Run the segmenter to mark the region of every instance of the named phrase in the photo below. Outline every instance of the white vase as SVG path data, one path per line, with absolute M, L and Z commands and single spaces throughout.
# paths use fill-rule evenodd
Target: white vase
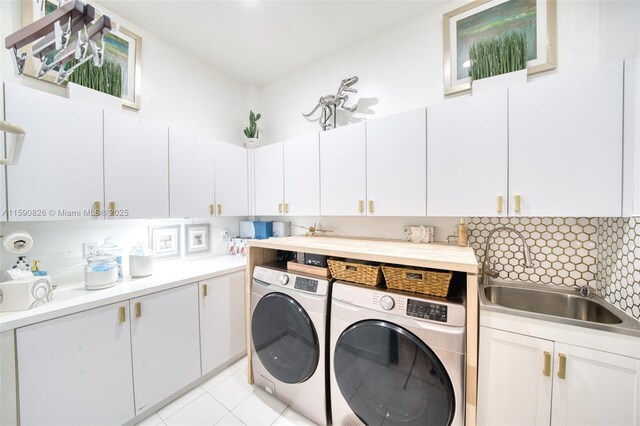
M 261 142 L 259 138 L 248 138 L 246 143 L 245 141 L 245 144 L 246 148 L 257 148 L 261 146 Z
M 527 83 L 527 69 L 516 71 L 495 76 L 477 80 L 473 80 L 471 86 L 473 95 L 516 86 Z
M 71 100 L 89 104 L 98 105 L 107 110 L 122 111 L 122 99 L 117 97 L 88 88 L 71 82 L 67 83 L 67 97 Z

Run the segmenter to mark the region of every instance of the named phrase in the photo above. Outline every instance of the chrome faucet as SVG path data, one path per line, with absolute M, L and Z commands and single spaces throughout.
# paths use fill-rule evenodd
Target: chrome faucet
M 533 268 L 533 263 L 532 263 L 530 250 L 523 235 L 518 231 L 513 228 L 505 226 L 494 228 L 488 236 L 486 241 L 481 273 L 481 282 L 485 285 L 489 284 L 489 278 L 498 278 L 498 271 L 493 269 L 493 265 L 489 266 L 490 252 L 490 243 L 493 236 L 496 232 L 505 231 L 513 232 L 519 236 L 523 243 L 524 267 L 527 268 Z

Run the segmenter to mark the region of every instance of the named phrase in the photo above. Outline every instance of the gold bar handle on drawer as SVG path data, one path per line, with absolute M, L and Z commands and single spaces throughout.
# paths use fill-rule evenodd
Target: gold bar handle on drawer
M 544 351 L 544 364 L 543 375 L 547 377 L 551 377 L 551 353 L 547 351 Z
M 280 203 L 278 205 L 278 210 L 281 215 L 283 212 L 283 205 L 284 204 Z
M 358 211 L 361 213 L 365 212 L 364 211 L 364 204 L 363 200 L 359 200 L 358 203 Z
M 118 310 L 119 321 L 120 323 L 124 323 L 126 320 L 126 311 L 124 306 L 120 306 Z
M 219 204 L 217 206 L 217 214 L 220 215 L 222 214 L 222 206 L 223 205 Z
M 559 356 L 559 366 L 557 374 L 560 379 L 566 379 L 566 363 L 567 359 L 565 354 L 559 353 L 558 358 Z
M 210 216 L 214 216 L 215 212 L 214 204 L 210 204 Z
M 368 203 L 368 209 L 369 213 L 373 213 L 374 211 L 374 202 L 371 200 L 369 200 Z
M 140 302 L 136 302 L 134 306 L 135 306 L 135 314 L 136 318 L 140 318 L 142 315 L 141 307 L 141 303 Z
M 503 197 L 501 196 L 497 196 L 497 213 L 502 213 L 503 211 Z
M 286 204 L 285 202 L 284 207 L 285 214 L 288 214 L 289 212 L 289 207 L 287 206 L 289 206 L 287 202 Z
M 521 211 L 521 196 L 519 195 L 515 195 L 514 200 L 515 198 L 515 205 L 514 209 L 515 213 L 520 213 Z
M 207 284 L 203 284 L 203 285 L 202 289 L 203 287 L 202 294 L 203 292 L 203 297 L 206 297 L 208 294 L 208 288 Z
M 116 207 L 116 203 L 112 201 L 110 202 L 109 203 L 109 216 L 114 216 L 115 214 Z
M 93 215 L 96 216 L 100 216 L 101 205 L 100 201 L 95 201 L 93 204 Z

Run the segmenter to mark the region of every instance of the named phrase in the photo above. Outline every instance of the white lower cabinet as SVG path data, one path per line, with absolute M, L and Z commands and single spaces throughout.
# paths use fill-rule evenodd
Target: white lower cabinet
M 478 405 L 478 425 L 640 425 L 640 359 L 553 341 L 480 326 Z
M 196 380 L 201 375 L 198 306 L 198 284 L 194 283 L 130 300 L 131 320 L 131 337 L 133 361 L 133 374 L 135 389 L 136 414 L 155 404 Z
M 18 368 L 20 425 L 110 425 L 121 424 L 135 417 L 132 374 L 131 341 L 128 306 L 126 301 L 24 327 L 16 330 Z
M 201 353 L 202 374 L 205 375 L 246 351 L 245 328 L 245 306 L 244 291 L 245 271 L 235 273 L 200 282 L 200 319 Z

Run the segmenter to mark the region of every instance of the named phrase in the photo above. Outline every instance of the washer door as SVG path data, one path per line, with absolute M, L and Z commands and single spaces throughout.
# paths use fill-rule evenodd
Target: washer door
M 318 338 L 315 328 L 308 314 L 300 304 L 292 298 L 282 293 L 270 293 L 260 299 L 255 308 L 252 319 L 252 337 L 254 347 L 260 360 L 269 373 L 282 382 L 291 384 L 304 382 L 313 375 L 317 367 L 320 353 Z
M 340 390 L 345 400 L 356 415 L 367 425 L 448 425 L 452 422 L 455 410 L 455 399 L 452 384 L 444 366 L 433 351 L 423 342 L 409 331 L 392 323 L 381 321 L 367 320 L 355 324 L 344 331 L 337 341 L 333 360 L 335 376 Z

